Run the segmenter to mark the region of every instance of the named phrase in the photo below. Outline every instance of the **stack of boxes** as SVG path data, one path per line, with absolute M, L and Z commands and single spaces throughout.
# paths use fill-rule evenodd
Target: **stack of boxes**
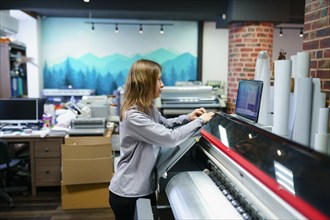
M 108 187 L 113 173 L 112 148 L 110 141 L 111 134 L 107 134 L 106 136 L 66 137 L 63 145 L 62 146 L 62 178 L 61 187 L 62 209 L 76 209 L 99 208 L 106 208 L 110 206 L 108 201 L 109 195 Z

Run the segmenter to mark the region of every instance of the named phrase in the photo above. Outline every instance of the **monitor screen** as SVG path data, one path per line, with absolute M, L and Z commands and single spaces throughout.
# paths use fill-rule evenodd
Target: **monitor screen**
M 262 81 L 254 80 L 240 80 L 238 88 L 236 105 L 235 112 L 236 114 L 253 121 L 257 123 L 259 113 L 261 97 L 262 93 L 263 83 Z
M 13 98 L 3 99 L 4 98 L 0 99 L 0 123 L 4 124 L 11 124 L 32 123 L 38 123 L 38 99 L 30 98 Z
M 42 121 L 42 117 L 44 113 L 44 106 L 46 103 L 47 99 L 45 98 L 38 98 L 38 117 L 39 121 Z

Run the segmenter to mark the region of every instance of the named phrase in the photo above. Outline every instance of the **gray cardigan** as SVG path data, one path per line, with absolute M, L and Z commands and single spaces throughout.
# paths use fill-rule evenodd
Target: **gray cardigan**
M 139 111 L 135 108 L 132 108 L 125 112 L 122 122 L 120 124 L 120 143 L 121 157 L 118 163 L 116 172 L 112 178 L 109 187 L 110 191 L 122 197 L 139 197 L 151 194 L 156 191 L 157 186 L 156 171 L 155 167 L 160 147 L 175 147 L 183 142 L 192 135 L 197 128 L 201 127 L 203 123 L 203 119 L 190 121 L 188 115 L 182 115 L 178 117 L 170 119 L 165 119 L 155 107 L 154 112 L 154 117 L 150 117 L 144 113 Z

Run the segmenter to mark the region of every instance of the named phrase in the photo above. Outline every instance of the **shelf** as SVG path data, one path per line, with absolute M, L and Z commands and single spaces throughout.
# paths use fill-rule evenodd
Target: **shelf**
M 23 97 L 28 95 L 27 80 L 27 68 L 26 63 L 21 63 L 17 66 L 17 57 L 22 56 L 22 57 L 26 56 L 26 46 L 20 45 L 13 43 L 0 43 L 1 48 L 0 59 L 1 66 L 0 67 L 0 98 Z M 19 75 L 16 75 L 16 71 L 19 71 Z

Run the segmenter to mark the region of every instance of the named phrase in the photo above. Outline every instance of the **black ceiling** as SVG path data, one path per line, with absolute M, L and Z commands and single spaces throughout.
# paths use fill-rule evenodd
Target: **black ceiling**
M 143 0 L 90 0 L 89 4 L 81 0 L 6 0 L 8 1 L 1 0 L 0 7 L 1 10 L 14 9 L 19 9 L 36 16 L 47 17 L 63 17 L 94 18 L 134 19 L 143 20 L 178 20 L 201 21 L 215 21 L 220 18 L 222 14 L 230 14 L 233 12 L 240 14 L 246 14 L 249 18 L 246 19 L 251 21 L 263 18 L 255 18 L 256 14 L 262 14 L 263 11 L 266 14 L 274 14 L 270 19 L 278 23 L 292 23 L 303 24 L 304 16 L 305 0 L 176 0 L 178 1 L 168 0 L 149 1 Z M 227 17 L 225 24 L 235 21 L 235 17 Z M 243 4 L 244 5 L 238 11 L 238 7 Z M 264 5 L 268 8 L 264 9 L 262 5 Z M 238 18 L 244 20 L 244 18 Z

